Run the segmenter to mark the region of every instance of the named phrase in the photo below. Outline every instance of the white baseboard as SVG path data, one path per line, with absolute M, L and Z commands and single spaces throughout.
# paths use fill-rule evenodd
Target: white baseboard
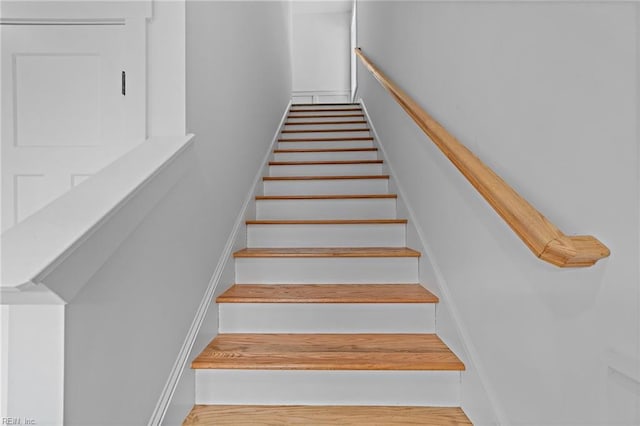
M 374 141 L 377 145 L 396 187 L 399 196 L 398 204 L 402 203 L 408 213 L 410 226 L 407 227 L 407 234 L 413 231 L 417 232 L 417 239 L 422 247 L 419 248 L 425 256 L 432 270 L 440 290 L 440 305 L 445 305 L 449 311 L 465 355 L 467 372 L 475 371 L 484 390 L 498 424 L 504 425 L 508 424 L 506 415 L 490 383 L 479 358 L 477 351 L 470 338 L 469 333 L 463 323 L 444 276 L 436 261 L 434 253 L 427 241 L 414 212 L 399 181 L 387 154 L 384 146 L 372 122 L 364 101 L 360 97 L 358 101 L 361 105 L 370 128 Z M 438 324 L 438 317 L 435 322 Z
M 186 337 L 163 390 L 148 423 L 149 426 L 157 426 L 161 425 L 168 409 L 175 391 L 186 367 L 198 335 L 211 304 L 215 292 L 221 280 L 225 267 L 230 260 L 239 235 L 245 236 L 240 231 L 245 222 L 245 218 L 251 204 L 255 202 L 255 195 L 265 169 L 286 119 L 291 102 L 286 107 L 269 147 L 256 174 L 252 185 L 239 212 L 231 232 L 227 240 L 223 251 L 219 259 Z

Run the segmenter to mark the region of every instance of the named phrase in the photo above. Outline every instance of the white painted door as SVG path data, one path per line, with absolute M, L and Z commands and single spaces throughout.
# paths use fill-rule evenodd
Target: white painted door
M 127 45 L 132 29 L 123 24 L 93 25 L 76 24 L 56 25 L 0 25 L 1 36 L 2 150 L 2 231 L 21 221 L 106 165 L 144 139 L 144 122 L 137 124 L 130 122 L 144 116 L 139 100 L 143 90 L 129 84 L 126 95 L 122 91 L 122 70 L 137 81 L 144 72 L 144 53 L 136 60 L 131 53 L 131 47 Z

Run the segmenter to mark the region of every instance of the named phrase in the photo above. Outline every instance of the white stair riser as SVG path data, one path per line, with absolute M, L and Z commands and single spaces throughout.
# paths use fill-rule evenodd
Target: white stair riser
M 344 140 L 342 141 L 308 141 L 294 142 L 288 141 L 282 142 L 278 142 L 278 150 L 287 149 L 331 149 L 354 148 L 374 148 L 373 140 L 356 140 L 354 141 Z
M 277 224 L 279 225 L 247 225 L 247 247 L 402 247 L 406 246 L 406 224 L 401 224 Z
M 284 140 L 288 139 L 309 138 L 344 138 L 363 137 L 367 137 L 371 136 L 369 131 L 365 129 L 366 130 L 351 132 L 340 131 L 322 132 L 298 132 L 296 128 L 296 132 L 281 133 L 280 139 Z
M 339 176 L 362 175 L 378 175 L 383 173 L 383 167 L 381 163 L 374 163 L 372 164 L 336 164 L 308 165 L 273 165 L 269 167 L 269 176 Z
M 435 333 L 435 304 L 423 303 L 373 303 L 369 304 L 361 303 L 352 304 L 344 303 L 221 303 L 219 307 L 219 333 Z
M 366 122 L 360 123 L 361 120 L 348 120 L 351 121 L 357 121 L 357 123 L 352 123 L 348 122 L 343 124 L 337 124 L 333 123 L 327 124 L 288 124 L 284 126 L 284 130 L 292 130 L 296 131 L 303 130 L 323 130 L 354 129 L 358 129 L 369 130 Z
M 387 258 L 378 258 L 374 257 L 362 258 L 328 257 L 318 258 L 297 258 L 235 258 L 236 276 L 236 284 L 295 284 L 300 283 L 323 284 L 360 283 L 396 283 L 419 282 L 418 269 L 418 258 L 401 257 Z
M 293 113 L 290 115 L 297 116 L 305 116 L 299 118 L 290 116 L 286 119 L 288 123 L 319 123 L 353 121 L 361 121 L 366 120 L 364 116 L 359 116 L 358 111 L 354 111 L 350 113 L 339 112 L 335 114 L 328 113 L 319 113 L 315 115 L 340 115 L 340 117 L 315 117 L 310 113 Z
M 264 181 L 264 195 L 342 195 L 365 194 L 388 194 L 388 179 L 329 179 L 325 180 L 270 180 Z
M 346 151 L 342 152 L 314 152 L 284 153 L 274 153 L 274 161 L 353 161 L 376 160 L 378 159 L 377 151 Z
M 256 219 L 261 220 L 274 220 L 279 219 L 286 220 L 325 219 L 396 219 L 396 199 L 336 199 L 304 200 L 256 200 Z
M 424 371 L 330 371 L 298 370 L 196 370 L 196 404 L 254 404 L 277 405 L 392 405 L 415 406 L 456 406 L 460 404 L 460 372 Z

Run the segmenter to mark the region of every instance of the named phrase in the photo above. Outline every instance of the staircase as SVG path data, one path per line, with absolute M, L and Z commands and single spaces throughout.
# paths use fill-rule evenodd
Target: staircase
M 419 252 L 406 247 L 406 219 L 397 218 L 395 194 L 389 194 L 389 180 L 359 104 L 292 105 L 267 175 L 264 179 L 264 195 L 256 197 L 256 220 L 247 221 L 247 248 L 235 253 L 236 283 L 219 297 L 219 334 L 191 364 L 196 371 L 196 404 L 183 425 L 236 424 L 382 424 L 463 425 L 472 424 L 460 408 L 460 384 L 464 365 L 436 334 L 436 296 L 419 284 Z

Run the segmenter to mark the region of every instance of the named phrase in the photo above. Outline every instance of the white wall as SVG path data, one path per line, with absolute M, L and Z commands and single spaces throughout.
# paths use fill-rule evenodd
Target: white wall
M 185 0 L 157 0 L 153 2 L 152 17 L 147 26 L 147 137 L 184 135 L 186 126 L 186 74 L 185 57 L 186 53 L 185 12 Z
M 350 86 L 350 12 L 343 12 L 321 13 L 316 11 L 312 13 L 306 13 L 298 10 L 299 6 L 294 3 L 292 11 L 293 73 L 293 92 L 333 92 L 348 93 Z
M 104 424 L 145 424 L 149 419 L 180 350 L 247 191 L 289 99 L 291 80 L 285 7 L 279 2 L 189 2 L 186 7 L 187 30 L 186 34 L 187 128 L 196 135 L 196 144 L 174 167 L 185 173 L 142 221 L 130 236 L 66 307 L 65 425 Z M 147 198 L 163 188 L 163 178 L 159 175 L 157 183 L 148 187 L 105 226 L 115 226 L 139 207 L 137 200 Z M 62 266 L 48 278 L 57 282 L 73 271 Z
M 364 99 L 393 166 L 432 253 L 430 259 L 438 269 L 437 281 L 424 283 L 442 295 L 444 288 L 451 297 L 444 306 L 453 306 L 476 354 L 476 363 L 486 376 L 485 388 L 489 389 L 508 424 L 637 424 L 640 420 L 640 383 L 613 371 L 620 368 L 611 352 L 630 362 L 630 372 L 638 381 L 639 355 L 638 224 L 638 10 L 634 3 L 538 2 L 385 2 L 358 3 L 358 41 L 364 52 L 428 111 L 553 222 L 568 234 L 592 233 L 610 247 L 612 256 L 591 268 L 563 270 L 537 260 L 507 226 L 363 67 L 359 67 L 358 94 Z M 466 407 L 471 415 L 481 412 L 471 407 L 478 396 L 463 390 Z M 446 339 L 456 333 L 439 317 L 440 331 Z M 473 420 L 481 424 L 492 419 L 481 414 Z

